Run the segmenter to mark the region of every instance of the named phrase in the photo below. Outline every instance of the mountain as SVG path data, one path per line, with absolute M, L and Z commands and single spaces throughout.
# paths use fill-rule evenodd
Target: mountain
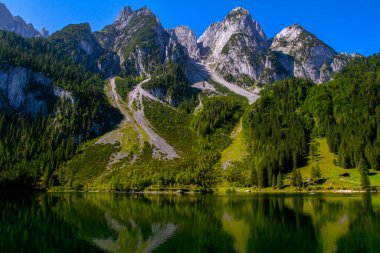
M 306 78 L 310 79 L 317 83 L 323 83 L 329 81 L 333 73 L 340 72 L 352 57 L 345 54 L 339 54 L 333 49 L 320 40 L 314 35 L 306 30 L 298 24 L 296 24 L 284 29 L 272 39 L 272 42 L 270 47 L 272 51 L 279 52 L 286 55 L 291 56 L 292 59 L 291 64 L 286 64 L 292 69 L 292 76 Z
M 297 169 L 311 161 L 315 155 L 314 142 L 322 142 L 330 146 L 331 160 L 319 164 L 346 167 L 380 168 L 380 138 L 377 133 L 380 112 L 379 55 L 362 59 L 357 55 L 340 54 L 299 25 L 286 28 L 272 39 L 268 39 L 261 27 L 244 8 L 236 7 L 220 22 L 211 25 L 198 40 L 192 30 L 184 25 L 165 30 L 156 15 L 146 7 L 135 11 L 125 6 L 114 22 L 100 31 L 93 32 L 88 23 L 68 25 L 45 39 L 26 38 L 9 31 L 0 31 L 0 189 L 18 189 L 22 187 L 43 189 L 123 191 L 173 189 L 212 191 L 222 182 L 229 187 L 260 187 L 283 185 L 282 175 L 293 173 L 299 175 Z M 1 15 L 2 21 L 10 18 L 11 14 Z
M 183 46 L 184 46 L 185 50 L 190 57 L 197 60 L 200 58 L 200 51 L 197 44 L 197 39 L 195 34 L 193 30 L 186 26 L 179 26 L 173 29 L 167 29 L 167 31 L 172 38 L 176 40 Z
M 253 20 L 249 12 L 243 8 L 237 7 L 228 14 L 222 22 L 215 23 L 208 27 L 204 34 L 198 40 L 198 44 L 202 59 L 208 64 L 213 65 L 218 72 L 223 74 L 224 78 L 236 82 L 240 82 L 246 79 L 250 81 L 259 81 L 264 79 L 265 70 L 271 68 L 271 62 L 270 55 L 268 51 L 268 43 L 267 38 L 263 30 L 257 21 Z
M 211 66 L 227 80 L 246 86 L 250 86 L 254 83 L 270 83 L 288 77 L 297 77 L 310 79 L 317 83 L 322 83 L 331 80 L 332 74 L 341 71 L 348 62 L 356 56 L 354 55 L 340 54 L 320 40 L 314 35 L 298 25 L 294 25 L 284 29 L 272 39 L 268 40 L 263 30 L 257 21 L 254 20 L 248 11 L 241 7 L 237 7 L 228 14 L 223 21 L 212 24 L 198 40 L 198 44 L 202 59 Z
M 162 26 L 156 15 L 147 7 L 134 11 L 129 7 L 125 7 L 120 13 L 114 23 L 95 33 L 96 38 L 105 50 L 115 52 L 119 58 L 121 70 L 124 75 L 150 75 L 157 67 L 166 62 L 172 61 L 179 64 L 186 64 L 188 58 L 186 52 L 178 42 L 170 36 L 166 30 Z
M 4 3 L 0 3 L 0 30 L 4 30 L 14 32 L 26 38 L 42 37 L 45 38 L 49 36 L 49 32 L 44 28 L 41 29 L 41 31 L 37 31 L 33 26 L 32 24 L 27 24 L 21 17 L 17 16 L 13 16 L 7 8 Z
M 53 34 L 49 37 L 49 41 L 54 44 L 61 45 L 66 45 L 60 49 L 60 53 L 72 59 L 76 63 L 80 64 L 93 71 L 98 72 L 105 77 L 116 75 L 119 73 L 120 69 L 118 56 L 113 51 L 108 51 L 101 46 L 94 35 L 89 24 L 85 22 L 84 24 L 70 25 Z

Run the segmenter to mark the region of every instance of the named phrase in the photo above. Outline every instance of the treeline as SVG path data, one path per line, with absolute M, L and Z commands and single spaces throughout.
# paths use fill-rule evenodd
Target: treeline
M 54 184 L 54 173 L 61 163 L 71 157 L 75 152 L 77 145 L 86 140 L 97 136 L 102 132 L 111 127 L 121 119 L 120 114 L 110 106 L 103 92 L 104 81 L 98 76 L 86 70 L 85 66 L 76 63 L 69 53 L 62 55 L 61 50 L 65 47 L 65 43 L 53 43 L 45 39 L 25 39 L 10 32 L 0 32 L 0 66 L 21 66 L 43 74 L 53 80 L 55 86 L 71 93 L 75 99 L 72 103 L 63 99 L 47 100 L 51 109 L 49 116 L 32 118 L 21 111 L 9 109 L 0 109 L 0 188 L 6 189 L 28 187 L 39 187 L 43 188 Z

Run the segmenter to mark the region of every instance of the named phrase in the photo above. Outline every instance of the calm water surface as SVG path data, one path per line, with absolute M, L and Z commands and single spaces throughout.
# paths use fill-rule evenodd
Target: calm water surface
M 28 196 L 0 194 L 0 252 L 159 252 L 171 253 L 176 252 L 241 252 L 366 252 L 380 252 L 380 195 L 337 195 L 332 194 L 302 195 L 244 195 L 174 196 L 107 194 L 100 193 L 70 194 L 44 194 Z

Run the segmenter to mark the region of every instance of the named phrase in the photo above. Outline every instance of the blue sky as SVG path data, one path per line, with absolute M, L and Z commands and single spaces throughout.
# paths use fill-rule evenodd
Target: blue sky
M 194 0 L 183 1 L 179 0 L 46 0 L 0 0 L 0 2 L 4 2 L 13 14 L 22 16 L 28 22 L 33 23 L 36 28 L 46 27 L 49 31 L 53 32 L 62 28 L 68 24 L 87 22 L 91 24 L 93 30 L 99 30 L 113 21 L 123 6 L 129 5 L 136 9 L 146 5 L 157 14 L 166 29 L 180 25 L 186 25 L 193 29 L 199 37 L 209 24 L 222 20 L 231 9 L 237 6 L 242 6 L 249 10 L 254 18 L 260 23 L 269 38 L 273 36 L 287 26 L 297 23 L 316 35 L 339 52 L 357 52 L 365 55 L 369 55 L 380 51 L 380 0 L 320 0 L 316 1 L 284 0 Z

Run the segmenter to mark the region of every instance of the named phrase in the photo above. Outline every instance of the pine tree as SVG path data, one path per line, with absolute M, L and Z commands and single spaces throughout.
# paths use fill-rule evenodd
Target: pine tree
M 314 183 L 319 184 L 320 181 L 322 177 L 320 168 L 318 164 L 317 165 L 312 167 L 311 174 L 311 179 L 313 182 Z
M 251 173 L 251 181 L 252 185 L 257 186 L 258 184 L 257 172 L 255 168 L 253 166 Z
M 292 186 L 299 188 L 302 188 L 303 184 L 302 175 L 300 171 L 298 170 L 300 169 L 294 169 L 292 173 Z
M 277 186 L 276 177 L 274 174 L 272 177 L 272 188 L 275 189 L 276 189 Z
M 280 171 L 277 178 L 277 189 L 281 189 L 285 187 L 284 186 L 282 174 Z
M 295 170 L 297 171 L 296 174 L 297 175 L 296 178 L 296 185 L 298 188 L 302 188 L 303 186 L 303 182 L 302 175 L 299 169 Z
M 359 163 L 358 168 L 359 172 L 361 176 L 361 180 L 360 181 L 362 190 L 370 190 L 370 186 L 369 173 L 368 166 L 364 159 L 362 158 Z
M 296 187 L 297 172 L 296 169 L 293 169 L 291 176 L 291 185 L 295 187 Z

